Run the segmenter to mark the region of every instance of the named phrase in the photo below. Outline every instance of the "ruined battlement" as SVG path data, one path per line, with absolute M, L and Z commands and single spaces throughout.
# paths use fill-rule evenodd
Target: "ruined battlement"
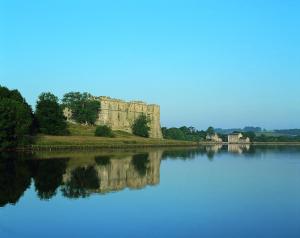
M 141 101 L 131 101 L 127 102 L 123 100 L 112 98 L 106 96 L 102 96 L 98 97 L 92 96 L 90 100 L 96 100 L 100 102 L 100 108 L 97 119 L 95 123 L 97 125 L 105 125 L 109 126 L 114 130 L 118 130 L 127 132 L 132 133 L 132 126 L 134 122 L 141 114 L 145 114 L 150 120 L 150 127 L 149 138 L 162 138 L 162 134 L 160 124 L 160 106 L 153 104 L 147 104 Z M 64 114 L 68 121 L 72 122 L 72 111 L 66 107 L 64 110 Z
M 147 115 L 151 121 L 149 127 L 150 125 L 150 138 L 162 138 L 162 134 L 160 124 L 160 109 L 159 105 L 151 104 L 146 104 L 145 102 L 137 101 L 132 101 L 128 102 L 118 99 L 102 96 L 100 97 L 95 97 L 94 100 L 99 100 L 100 104 L 100 109 L 96 125 L 106 125 L 110 126 L 114 130 L 119 130 L 128 132 L 132 133 L 131 127 L 135 120 L 142 114 Z

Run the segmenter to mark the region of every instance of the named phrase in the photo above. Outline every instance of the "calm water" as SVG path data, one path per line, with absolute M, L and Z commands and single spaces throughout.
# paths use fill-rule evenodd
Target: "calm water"
M 229 147 L 212 147 L 193 149 L 128 151 L 77 153 L 66 152 L 25 155 L 2 154 L 0 161 L 0 237 L 145 237 L 300 237 L 300 147 L 245 147 L 231 146 Z

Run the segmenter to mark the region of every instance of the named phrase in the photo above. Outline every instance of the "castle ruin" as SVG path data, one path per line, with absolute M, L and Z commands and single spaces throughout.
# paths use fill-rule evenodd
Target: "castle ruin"
M 132 126 L 134 122 L 141 114 L 145 114 L 150 120 L 149 127 L 150 125 L 149 138 L 162 138 L 162 134 L 160 124 L 160 109 L 159 105 L 151 104 L 147 104 L 143 102 L 139 101 L 134 101 L 128 102 L 118 99 L 114 99 L 109 97 L 101 96 L 99 97 L 93 97 L 94 100 L 98 100 L 100 103 L 100 108 L 99 112 L 98 117 L 95 123 L 97 125 L 105 125 L 110 126 L 112 130 L 118 130 L 127 132 L 132 133 Z M 71 118 L 71 111 L 65 110 L 64 113 L 68 120 L 72 119 Z

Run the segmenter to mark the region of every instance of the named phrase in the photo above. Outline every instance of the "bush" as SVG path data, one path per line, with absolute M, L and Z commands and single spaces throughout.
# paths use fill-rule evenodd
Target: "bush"
M 112 130 L 109 126 L 104 125 L 102 126 L 97 126 L 95 132 L 95 136 L 104 137 L 114 137 Z
M 149 137 L 150 126 L 149 128 L 148 124 L 150 123 L 150 120 L 146 115 L 142 114 L 137 118 L 132 126 L 132 128 L 133 134 L 138 136 L 145 137 Z

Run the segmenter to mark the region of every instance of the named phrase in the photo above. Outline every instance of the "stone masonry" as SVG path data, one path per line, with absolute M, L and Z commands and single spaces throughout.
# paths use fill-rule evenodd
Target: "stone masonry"
M 153 104 L 147 104 L 143 102 L 139 101 L 134 101 L 128 102 L 118 99 L 114 99 L 109 97 L 102 96 L 98 97 L 93 97 L 94 100 L 98 100 L 100 103 L 100 110 L 95 125 L 105 125 L 109 126 L 114 130 L 118 130 L 133 133 L 131 128 L 134 122 L 141 114 L 145 114 L 150 120 L 150 127 L 149 138 L 162 138 L 162 133 L 160 125 L 160 106 Z M 73 122 L 71 118 L 73 113 L 68 108 L 64 108 L 64 115 L 67 117 L 68 121 Z
M 134 122 L 141 114 L 145 114 L 151 120 L 150 125 L 150 138 L 162 138 L 162 134 L 160 124 L 160 108 L 158 105 L 150 104 L 150 105 L 143 102 L 137 101 L 126 102 L 122 100 L 102 96 L 100 97 L 95 97 L 95 99 L 100 101 L 100 110 L 96 125 L 106 125 L 110 126 L 114 130 L 119 130 L 128 132 L 132 133 L 131 127 Z

